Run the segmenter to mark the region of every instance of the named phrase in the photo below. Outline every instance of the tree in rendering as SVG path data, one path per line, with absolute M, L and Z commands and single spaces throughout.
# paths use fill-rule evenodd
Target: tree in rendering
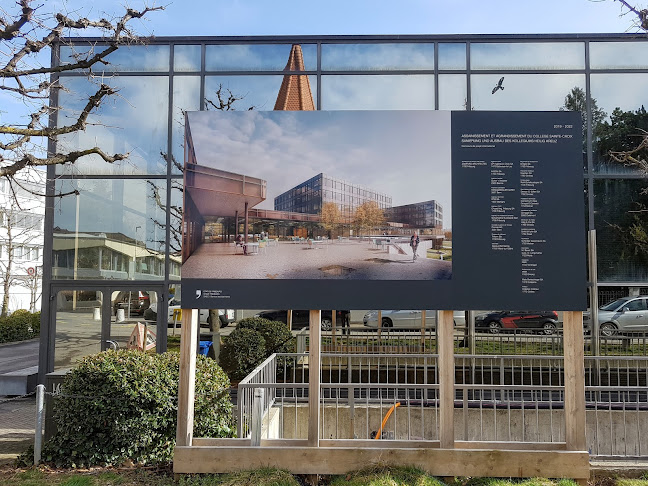
M 337 204 L 333 202 L 327 202 L 322 205 L 322 208 L 320 214 L 320 223 L 323 228 L 329 232 L 329 238 L 331 232 L 339 228 L 341 221 L 341 213 L 339 208 Z
M 385 218 L 383 210 L 378 205 L 375 201 L 367 201 L 356 208 L 354 216 L 354 221 L 353 223 L 358 232 L 376 230 L 383 226 L 385 222 Z
M 80 150 L 66 151 L 57 148 L 52 152 L 46 149 L 46 142 L 51 141 L 50 150 L 60 137 L 84 131 L 89 123 L 89 117 L 109 98 L 118 94 L 101 76 L 94 77 L 94 67 L 109 64 L 109 56 L 121 46 L 144 41 L 129 27 L 130 20 L 143 18 L 147 13 L 164 7 L 147 7 L 140 11 L 126 7 L 122 15 L 112 18 L 89 19 L 84 17 L 46 10 L 45 5 L 37 4 L 32 0 L 18 0 L 13 10 L 0 8 L 0 97 L 3 107 L 10 106 L 16 110 L 0 119 L 0 176 L 15 184 L 15 175 L 24 168 L 74 163 L 81 158 L 94 155 L 109 163 L 126 159 L 129 153 L 108 153 L 98 146 L 87 147 Z M 58 74 L 72 71 L 83 72 L 95 86 L 94 91 L 86 98 L 82 107 L 69 123 L 52 127 L 48 120 L 62 109 L 52 102 L 58 92 L 65 89 L 59 80 Z M 70 49 L 72 56 L 57 66 L 50 66 L 50 52 L 60 45 L 70 45 L 74 35 L 88 33 L 103 35 L 104 44 L 83 49 Z

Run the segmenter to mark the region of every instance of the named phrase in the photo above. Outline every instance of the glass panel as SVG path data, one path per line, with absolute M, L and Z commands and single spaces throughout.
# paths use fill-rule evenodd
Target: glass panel
M 439 47 L 438 57 L 439 69 L 466 69 L 466 44 L 462 43 L 440 43 L 438 47 Z
M 644 69 L 648 68 L 648 44 L 645 42 L 590 42 L 590 67 L 593 69 L 610 69 L 615 68 L 619 69 L 626 68 L 640 68 Z
M 144 350 L 144 344 L 146 350 L 155 350 L 155 345 L 157 332 L 156 317 L 158 298 L 157 291 L 143 289 L 139 290 L 128 289 L 111 292 L 111 308 L 112 312 L 109 343 L 112 348 L 119 349 L 137 349 Z M 147 336 L 146 341 L 143 336 Z
M 200 71 L 201 67 L 201 45 L 174 45 L 174 71 L 178 72 L 187 71 Z
M 181 168 L 183 164 L 184 152 L 184 111 L 198 111 L 200 108 L 200 76 L 174 76 L 173 95 L 172 148 L 173 159 L 172 162 L 172 173 L 177 174 L 182 173 Z
M 59 180 L 56 184 L 56 191 L 68 192 L 78 190 L 79 196 L 66 196 L 56 202 L 54 221 L 53 250 L 53 279 L 162 279 L 164 275 L 166 213 L 166 181 L 136 180 Z
M 396 70 L 400 69 L 429 70 L 434 69 L 434 43 L 400 43 L 396 44 L 322 44 L 322 70 Z
M 171 184 L 170 234 L 169 249 L 170 258 L 169 277 L 172 280 L 179 280 L 181 276 L 181 268 L 182 262 L 181 255 L 182 233 L 183 197 L 183 179 L 172 179 Z
M 322 77 L 322 108 L 328 110 L 358 110 L 367 109 L 371 110 L 388 109 L 400 110 L 417 109 L 434 109 L 434 75 L 330 75 Z
M 278 44 L 274 45 L 206 45 L 206 63 L 205 70 L 210 71 L 282 71 L 287 65 L 292 48 L 292 44 Z M 305 70 L 315 70 L 317 65 L 317 51 L 315 45 L 304 44 L 301 48 Z
M 578 74 L 507 74 L 503 75 L 495 74 L 471 75 L 471 100 L 474 110 L 504 110 L 521 111 L 544 110 L 559 110 L 564 104 L 566 95 L 575 87 L 580 87 L 584 92 L 585 82 L 585 76 Z M 500 84 L 501 79 L 501 89 L 496 89 Z
M 439 89 L 439 110 L 465 110 L 467 101 L 467 75 L 459 74 L 438 75 Z
M 217 92 L 221 87 L 221 95 L 225 100 L 230 94 L 237 98 L 231 108 L 240 111 L 251 109 L 264 111 L 273 110 L 275 105 L 284 76 L 271 75 L 267 76 L 259 75 L 255 76 L 206 76 L 205 81 L 205 106 L 207 110 L 215 109 L 209 102 L 219 105 Z M 315 76 L 308 76 L 314 107 L 317 97 Z
M 593 118 L 594 126 L 594 157 L 595 171 L 602 173 L 620 174 L 629 173 L 645 172 L 645 168 L 616 160 L 610 156 L 610 152 L 629 151 L 635 150 L 641 141 L 641 130 L 648 130 L 648 115 L 644 108 L 648 95 L 648 74 L 601 74 L 591 75 L 592 102 L 599 110 L 598 118 Z M 634 155 L 644 159 L 648 158 L 648 150 L 644 149 Z
M 471 43 L 471 70 L 490 69 L 533 70 L 552 69 L 585 69 L 585 56 L 584 43 L 580 42 L 558 43 L 537 43 Z
M 109 65 L 98 64 L 93 67 L 93 72 L 98 73 L 104 71 L 108 72 L 112 71 L 133 72 L 147 72 L 158 71 L 168 72 L 169 68 L 169 64 L 170 50 L 169 45 L 133 45 L 129 46 L 122 46 L 114 52 L 105 57 Z M 99 45 L 78 45 L 74 46 L 61 46 L 61 64 L 68 64 L 75 61 L 75 56 L 80 59 L 84 59 L 102 51 L 106 47 Z
M 103 292 L 94 290 L 67 290 L 56 293 L 56 320 L 54 369 L 59 370 L 72 367 L 77 360 L 85 356 L 101 352 L 101 328 L 102 318 L 101 309 L 103 298 Z
M 644 212 L 648 207 L 648 196 L 645 192 L 646 180 L 620 179 L 594 180 L 595 200 L 595 224 L 597 235 L 598 279 L 603 282 L 624 281 L 645 281 L 648 277 L 648 224 Z
M 80 131 L 58 138 L 58 149 L 64 152 L 88 149 L 97 146 L 108 154 L 129 154 L 128 159 L 108 164 L 98 155 L 90 155 L 82 158 L 75 163 L 57 167 L 58 174 L 165 174 L 167 169 L 166 160 L 160 156 L 160 152 L 167 152 L 168 102 L 168 76 L 124 76 L 108 78 L 101 80 L 118 90 L 118 94 L 108 97 L 88 118 L 88 125 L 84 131 Z M 70 91 L 60 91 L 59 104 L 65 108 L 59 117 L 59 126 L 74 124 L 77 117 L 88 102 L 88 98 L 98 90 L 98 86 L 92 83 L 87 78 L 62 78 L 62 84 Z

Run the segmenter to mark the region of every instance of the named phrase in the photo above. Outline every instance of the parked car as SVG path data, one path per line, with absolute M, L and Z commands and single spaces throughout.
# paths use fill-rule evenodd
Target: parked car
M 305 328 L 309 326 L 309 310 L 292 310 L 292 329 L 296 330 Z M 268 310 L 257 313 L 254 317 L 260 317 L 275 321 L 279 321 L 287 323 L 287 310 Z M 327 331 L 332 329 L 332 315 L 331 310 L 321 310 L 321 329 Z M 336 327 L 341 327 L 345 321 L 348 324 L 350 316 L 350 310 L 336 310 Z
M 510 331 L 515 330 L 535 332 L 542 334 L 551 335 L 557 332 L 560 326 L 557 313 L 556 311 L 497 311 L 478 315 L 475 317 L 475 329 L 492 333 L 498 333 L 502 331 Z
M 148 291 L 119 291 L 117 294 L 113 302 L 113 315 L 117 315 L 118 309 L 124 309 L 127 315 L 130 309 L 130 315 L 136 315 L 143 316 L 144 312 L 150 307 L 150 299 Z
M 219 309 L 219 317 L 221 325 L 221 328 L 226 327 L 235 320 L 235 313 L 233 309 Z M 171 299 L 168 305 L 168 318 L 167 320 L 169 324 L 173 323 L 174 311 L 182 309 L 181 303 L 179 300 Z M 152 303 L 144 313 L 144 318 L 153 321 L 157 320 L 157 303 Z M 199 322 L 202 323 L 209 324 L 209 310 L 205 309 L 199 309 Z M 180 324 L 179 320 L 176 324 Z
M 422 312 L 421 310 L 383 310 L 381 315 L 382 321 L 382 328 L 397 328 L 420 329 Z M 378 327 L 378 310 L 371 310 L 366 313 L 363 319 L 364 326 L 374 328 Z M 426 310 L 425 328 L 436 328 L 436 310 Z M 454 325 L 461 327 L 465 325 L 465 311 L 454 311 Z
M 648 332 L 648 296 L 639 296 L 635 297 L 623 297 L 600 307 L 598 311 L 599 331 L 600 335 L 605 336 L 612 336 L 624 333 L 639 333 Z M 590 313 L 584 313 L 584 325 L 586 332 L 591 332 L 591 320 Z

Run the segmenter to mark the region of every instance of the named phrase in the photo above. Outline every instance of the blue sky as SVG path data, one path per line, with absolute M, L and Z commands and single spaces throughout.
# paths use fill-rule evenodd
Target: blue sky
M 631 28 L 632 19 L 630 15 L 620 17 L 622 10 L 620 3 L 610 0 L 392 0 L 178 0 L 171 2 L 155 0 L 155 5 L 167 5 L 165 12 L 152 13 L 142 27 L 142 32 L 159 36 L 174 35 L 228 35 L 351 34 L 461 34 L 484 33 L 558 33 L 624 32 Z M 90 7 L 88 0 L 50 0 L 45 8 L 81 9 L 87 15 L 118 12 L 122 3 L 114 0 L 95 0 Z M 140 9 L 144 2 L 130 1 L 131 6 Z

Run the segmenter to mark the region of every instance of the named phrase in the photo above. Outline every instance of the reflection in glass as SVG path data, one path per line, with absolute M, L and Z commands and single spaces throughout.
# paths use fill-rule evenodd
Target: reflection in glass
M 593 127 L 595 136 L 594 143 L 594 158 L 595 170 L 600 173 L 608 173 L 617 174 L 641 172 L 646 170 L 634 166 L 615 161 L 609 155 L 609 151 L 626 151 L 635 149 L 641 141 L 641 134 L 640 129 L 648 130 L 648 115 L 643 108 L 648 98 L 648 74 L 630 73 L 621 74 L 591 74 L 591 87 L 592 97 L 597 100 L 597 105 L 606 112 L 608 116 L 605 120 Z
M 99 353 L 101 349 L 101 309 L 103 297 L 103 292 L 94 290 L 67 290 L 56 293 L 56 318 L 54 360 L 54 369 L 58 370 L 70 368 L 82 357 Z
M 579 87 L 584 90 L 585 84 L 585 76 L 578 74 L 481 74 L 471 76 L 471 102 L 475 110 L 502 110 L 521 111 L 544 110 L 557 110 L 564 105 L 565 97 L 575 87 Z M 493 92 L 502 77 L 504 78 L 501 85 L 503 89 L 499 89 Z
M 534 42 L 532 43 L 472 43 L 470 47 L 471 65 L 471 70 L 490 69 L 530 70 L 553 69 L 585 69 L 585 51 L 583 42 L 543 43 Z
M 129 154 L 128 159 L 108 164 L 96 154 L 84 157 L 72 165 L 57 166 L 57 173 L 70 174 L 166 174 L 166 161 L 160 155 L 160 151 L 166 151 L 167 144 L 168 108 L 168 76 L 124 76 L 122 77 L 104 78 L 102 82 L 107 83 L 118 90 L 118 94 L 108 97 L 88 118 L 88 125 L 84 131 L 79 131 L 59 138 L 57 149 L 64 152 L 100 147 L 107 154 Z M 88 98 L 98 90 L 98 86 L 84 77 L 62 77 L 62 83 L 69 91 L 59 91 L 59 104 L 66 109 L 59 114 L 59 127 L 75 123 L 76 118 L 88 102 Z
M 171 179 L 171 186 L 170 232 L 169 251 L 170 258 L 169 275 L 170 280 L 179 280 L 181 276 L 181 268 L 182 262 L 181 255 L 182 233 L 183 197 L 183 179 Z
M 166 182 L 147 180 L 90 179 L 86 180 L 59 180 L 56 184 L 56 191 L 69 192 L 77 189 L 80 195 L 63 197 L 55 204 L 53 245 L 53 261 L 52 278 L 60 279 L 162 279 L 164 275 L 166 214 Z
M 107 65 L 99 63 L 92 68 L 95 73 L 116 71 L 127 72 L 168 72 L 169 68 L 170 49 L 169 45 L 139 45 L 121 46 L 115 51 L 106 57 Z M 72 46 L 66 45 L 61 47 L 61 64 L 67 64 L 75 62 L 75 59 L 84 59 L 102 51 L 105 46 L 97 45 L 92 45 L 86 46 L 80 45 Z
M 322 44 L 322 70 L 395 70 L 399 69 L 428 70 L 434 69 L 434 43 L 400 43 L 396 44 Z
M 466 44 L 462 43 L 440 43 L 438 46 L 438 57 L 439 69 L 447 69 L 451 70 L 466 69 Z
M 243 111 L 251 108 L 262 111 L 273 110 L 284 77 L 280 75 L 256 76 L 206 76 L 205 81 L 205 103 L 206 109 L 213 109 L 208 101 L 218 104 L 217 91 L 221 88 L 222 96 L 226 98 L 230 94 L 238 99 L 234 102 L 232 109 Z M 313 101 L 317 99 L 315 76 L 309 76 L 310 87 L 313 95 Z
M 633 179 L 606 179 L 594 181 L 594 198 L 595 224 L 597 235 L 598 279 L 605 282 L 622 281 L 645 281 L 648 277 L 648 221 L 645 216 L 648 205 L 648 194 L 645 193 L 646 181 Z
M 112 312 L 109 339 L 112 348 L 121 349 L 138 349 L 143 350 L 144 336 L 148 335 L 146 342 L 146 350 L 155 349 L 157 330 L 156 322 L 158 305 L 158 297 L 157 292 L 144 288 L 140 289 L 125 289 L 111 292 L 111 308 Z
M 247 44 L 249 45 L 206 45 L 205 70 L 210 71 L 283 71 L 286 66 L 292 46 L 291 44 L 260 45 Z M 305 70 L 315 70 L 317 66 L 317 53 L 315 45 L 307 44 L 301 44 Z
M 172 132 L 172 173 L 177 174 L 182 173 L 181 169 L 184 155 L 183 149 L 184 137 L 184 111 L 198 111 L 200 108 L 200 76 L 174 76 L 173 85 L 173 109 Z
M 648 44 L 645 42 L 590 42 L 590 67 L 593 69 L 607 69 L 639 68 L 644 69 L 648 68 Z
M 439 110 L 465 110 L 467 101 L 467 90 L 466 75 L 457 74 L 438 75 L 439 91 Z
M 329 75 L 322 77 L 322 109 L 329 110 L 401 110 L 434 109 L 434 75 L 374 75 L 370 76 L 358 75 Z
M 191 71 L 200 71 L 201 67 L 201 45 L 174 45 L 174 72 Z

